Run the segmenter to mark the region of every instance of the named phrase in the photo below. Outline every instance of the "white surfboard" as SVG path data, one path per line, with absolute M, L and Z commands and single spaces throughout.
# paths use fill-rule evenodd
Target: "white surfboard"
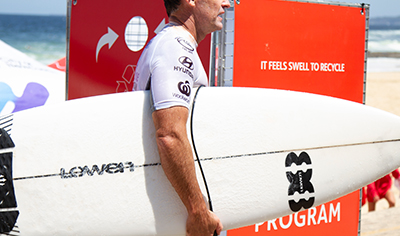
M 0 126 L 3 130 L 0 140 L 0 232 L 28 235 L 185 235 L 186 210 L 165 176 L 160 163 L 156 145 L 148 92 L 131 92 L 73 100 L 52 106 L 35 108 L 0 118 Z M 364 105 L 328 97 L 304 93 L 264 89 L 236 88 L 200 88 L 187 127 L 192 130 L 194 145 L 204 171 L 214 211 L 221 219 L 226 230 L 265 221 L 313 207 L 342 196 L 360 188 L 400 166 L 400 117 Z M 199 172 L 199 181 L 206 200 L 207 196 L 204 182 Z

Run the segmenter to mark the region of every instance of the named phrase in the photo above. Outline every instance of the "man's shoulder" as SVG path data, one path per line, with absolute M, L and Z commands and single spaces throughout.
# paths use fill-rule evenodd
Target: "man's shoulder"
M 196 47 L 195 42 L 191 39 L 187 33 L 174 27 L 167 27 L 154 37 L 149 44 L 149 48 L 153 50 L 160 51 L 164 51 L 172 53 L 179 51 L 185 51 L 191 53 L 195 51 Z

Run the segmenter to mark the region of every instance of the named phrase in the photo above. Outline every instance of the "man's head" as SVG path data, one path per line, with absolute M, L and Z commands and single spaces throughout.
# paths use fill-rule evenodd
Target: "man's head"
M 169 17 L 173 11 L 174 11 L 179 8 L 180 2 L 182 0 L 164 0 L 164 3 L 168 16 Z
M 221 15 L 225 13 L 225 9 L 230 7 L 230 3 L 229 0 L 191 0 L 190 3 L 193 7 L 193 11 L 192 13 L 194 21 L 196 25 L 196 29 L 198 33 L 208 34 L 217 30 L 221 30 L 223 27 L 223 20 Z
M 230 7 L 230 3 L 229 0 L 164 0 L 164 2 L 170 21 L 176 22 L 184 25 L 192 34 L 196 39 L 198 43 L 208 34 L 217 30 L 221 30 L 223 26 L 222 19 L 221 15 L 225 12 L 225 9 Z

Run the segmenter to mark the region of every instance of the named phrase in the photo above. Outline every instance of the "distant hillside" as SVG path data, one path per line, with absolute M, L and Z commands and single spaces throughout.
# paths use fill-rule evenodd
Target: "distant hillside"
M 381 30 L 388 29 L 400 29 L 400 16 L 396 17 L 386 17 L 370 18 L 369 23 L 370 29 L 378 30 L 381 29 Z

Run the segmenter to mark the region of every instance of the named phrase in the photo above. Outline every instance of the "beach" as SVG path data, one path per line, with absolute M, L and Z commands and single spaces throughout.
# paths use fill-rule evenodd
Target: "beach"
M 400 72 L 367 72 L 366 95 L 366 105 L 378 108 L 400 116 Z
M 400 116 L 400 59 L 395 55 L 384 55 L 388 57 L 370 57 L 368 63 L 367 75 L 366 82 L 366 96 L 365 101 L 367 106 L 368 105 Z M 400 235 L 400 221 L 398 220 L 400 217 L 400 193 L 398 189 L 393 186 L 392 189 L 396 198 L 396 204 L 395 208 L 388 209 L 388 204 L 386 200 L 382 199 L 377 203 L 375 212 L 368 212 L 368 207 L 366 203 L 361 209 L 361 236 L 379 236 Z

